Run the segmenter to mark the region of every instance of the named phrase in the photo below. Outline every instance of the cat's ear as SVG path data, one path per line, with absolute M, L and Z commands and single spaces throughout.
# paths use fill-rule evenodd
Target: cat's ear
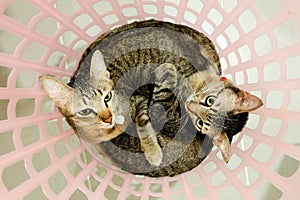
M 185 106 L 187 111 L 189 111 L 191 113 L 198 113 L 199 105 L 199 104 L 193 101 L 186 101 Z
M 106 68 L 106 67 L 102 53 L 98 50 L 96 50 L 93 54 L 92 56 L 90 70 L 90 75 L 91 79 L 95 79 L 97 80 L 101 78 L 109 78 L 109 73 Z
M 263 103 L 261 99 L 245 91 L 240 90 L 236 95 L 238 95 L 237 96 L 235 112 L 238 113 L 249 112 L 257 109 L 263 105 Z
M 43 89 L 53 101 L 53 102 L 56 106 L 63 109 L 70 100 L 71 97 L 72 99 L 73 92 L 74 90 L 66 84 L 52 77 L 48 76 L 41 76 L 40 78 L 40 82 L 42 86 Z
M 213 138 L 213 142 L 215 146 L 219 149 L 222 155 L 223 159 L 227 164 L 231 156 L 231 145 L 226 133 L 222 133 L 218 136 L 216 136 Z

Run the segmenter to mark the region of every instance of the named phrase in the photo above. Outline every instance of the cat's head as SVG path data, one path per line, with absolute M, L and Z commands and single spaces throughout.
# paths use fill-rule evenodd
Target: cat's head
M 195 93 L 187 100 L 185 106 L 194 124 L 198 131 L 209 136 L 213 141 L 213 142 L 221 151 L 224 161 L 228 163 L 230 156 L 230 143 L 233 135 L 234 135 L 241 131 L 245 124 L 248 118 L 248 112 L 255 110 L 262 106 L 263 102 L 257 97 L 234 86 L 232 82 L 224 78 L 221 79 L 217 77 L 206 77 L 205 81 L 200 84 L 192 84 Z M 195 76 L 194 78 L 199 80 L 199 77 Z
M 112 81 L 109 77 L 109 73 L 106 68 L 101 51 L 96 51 L 92 56 L 90 68 L 90 77 L 88 81 L 77 79 L 76 78 L 71 88 L 69 85 L 49 76 L 42 76 L 40 79 L 43 89 L 51 98 L 54 103 L 59 109 L 76 132 L 81 138 L 89 142 L 98 142 L 108 140 L 107 136 L 102 134 L 103 133 L 102 129 L 112 129 L 114 126 L 116 117 L 113 112 L 114 103 L 114 86 Z

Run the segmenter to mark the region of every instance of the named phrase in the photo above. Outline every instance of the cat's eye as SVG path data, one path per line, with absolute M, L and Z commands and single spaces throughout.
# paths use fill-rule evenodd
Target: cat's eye
M 208 97 L 207 97 L 205 102 L 208 107 L 210 107 L 215 103 L 216 99 L 216 97 L 214 96 L 210 96 Z
M 94 112 L 92 109 L 85 109 L 79 112 L 79 114 L 83 116 L 87 116 L 91 114 L 91 113 L 95 113 Z
M 110 92 L 105 96 L 104 101 L 106 103 L 110 101 L 112 97 L 112 93 Z
M 197 118 L 196 122 L 196 126 L 200 129 L 202 129 L 203 125 L 203 121 L 199 118 Z

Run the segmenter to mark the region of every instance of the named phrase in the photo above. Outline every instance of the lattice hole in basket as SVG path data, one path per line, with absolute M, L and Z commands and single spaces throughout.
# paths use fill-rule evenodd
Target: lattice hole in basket
M 231 13 L 237 6 L 237 0 L 225 0 L 227 1 L 218 0 L 218 2 L 222 9 L 224 9 L 227 13 Z
M 55 153 L 58 158 L 62 158 L 63 157 L 69 153 L 68 149 L 66 148 L 65 141 L 60 141 L 54 145 L 54 149 Z
M 24 200 L 28 200 L 37 199 L 42 200 L 46 199 L 44 200 L 48 199 L 43 191 L 41 186 L 39 186 L 33 190 L 28 194 L 24 197 Z
M 228 62 L 229 60 L 229 65 L 232 67 L 236 66 L 238 63 L 238 58 L 237 54 L 233 51 L 231 52 L 227 55 Z
M 34 169 L 38 172 L 42 171 L 43 170 L 49 166 L 51 165 L 51 158 L 49 152 L 48 153 L 47 149 L 45 149 L 36 153 L 32 156 L 32 162 Z
M 38 72 L 31 70 L 22 70 L 18 75 L 16 81 L 16 88 L 31 88 L 35 86 L 38 75 Z
M 133 192 L 134 191 L 138 192 L 143 191 L 143 185 L 140 181 L 136 180 L 132 180 L 131 185 L 130 183 L 130 188 Z
M 59 22 L 53 18 L 51 17 L 47 17 L 42 19 L 37 23 L 37 24 L 34 29 L 37 33 L 39 33 L 44 36 L 49 37 L 53 36 L 58 31 L 60 26 L 61 26 Z
M 218 11 L 214 8 L 212 8 L 208 14 L 207 18 L 208 17 L 211 21 L 212 20 L 216 26 L 220 26 L 220 25 L 223 21 L 223 17 L 220 13 L 219 11 Z
M 246 167 L 240 171 L 240 172 L 237 176 L 241 183 L 246 186 L 250 186 L 254 184 L 258 179 L 260 175 L 260 173 L 255 169 L 252 167 L 248 166 Z
M 279 200 L 283 194 L 283 192 L 275 186 L 268 181 L 265 181 L 262 185 L 255 190 L 254 193 L 258 199 L 266 199 Z
M 0 133 L 0 139 L 1 143 L 0 148 L 0 155 L 4 155 L 10 152 L 12 152 L 16 149 L 14 144 L 13 137 L 13 133 L 15 132 L 11 131 L 8 131 Z
M 75 40 L 76 39 L 78 38 L 78 35 L 73 32 L 69 30 L 67 31 L 66 31 L 60 35 L 58 39 L 58 43 L 64 45 L 64 46 L 69 47 Z
M 248 9 L 246 9 L 238 18 L 238 20 L 239 24 L 245 33 L 248 33 L 254 30 L 257 26 L 257 21 L 253 13 Z
M 138 10 L 136 8 L 132 7 L 126 7 L 128 8 L 123 8 L 122 10 L 122 14 L 126 17 L 131 17 L 139 15 L 138 14 Z
M 54 105 L 51 99 L 52 98 L 46 97 L 42 100 L 41 106 L 42 114 L 45 114 L 54 112 Z
M 266 108 L 272 109 L 276 110 L 282 108 L 285 98 L 284 93 L 282 90 L 281 90 L 276 90 L 268 92 L 267 97 L 266 103 L 265 103 Z
M 250 84 L 254 84 L 258 83 L 259 79 L 259 75 L 258 72 L 259 74 L 257 67 L 251 67 L 253 68 L 249 68 L 246 70 L 247 76 L 247 81 L 248 79 L 247 83 Z
M 205 173 L 210 174 L 216 170 L 217 169 L 217 165 L 212 161 L 211 161 L 207 163 L 201 168 L 203 169 Z
M 82 166 L 80 166 L 76 160 L 77 159 L 73 159 L 68 163 L 67 167 L 69 172 L 73 177 L 77 177 L 79 173 L 83 170 Z
M 217 36 L 216 41 L 221 50 L 223 50 L 227 48 L 228 47 L 228 43 L 226 39 L 223 34 L 219 34 L 221 35 Z
M 82 14 L 76 17 L 73 21 L 74 24 L 81 29 L 83 29 L 94 21 L 91 16 L 85 13 L 83 14 Z
M 228 178 L 226 176 L 223 172 L 219 170 L 219 171 L 214 174 L 210 177 L 211 181 L 211 184 L 214 186 L 219 186 L 223 184 Z
M 252 58 L 252 54 L 250 49 L 248 45 L 247 46 L 246 44 L 242 46 L 237 49 L 240 57 L 241 63 L 245 63 L 251 60 Z
M 178 180 L 173 180 L 175 181 L 169 181 L 168 184 L 170 190 L 175 190 L 173 191 L 180 190 L 181 190 L 183 186 L 182 182 Z
M 48 48 L 44 45 L 37 42 L 33 42 L 28 44 L 27 44 L 22 53 L 22 57 L 23 59 L 31 61 L 36 62 L 40 61 L 43 57 L 47 49 Z
M 286 78 L 289 80 L 295 80 L 300 79 L 300 72 L 299 68 L 300 64 L 300 55 L 296 55 L 298 56 L 289 57 L 285 59 L 286 71 L 287 69 L 286 76 L 287 74 Z
M 257 56 L 261 57 L 259 56 L 264 56 L 270 53 L 271 53 L 272 49 L 272 43 L 268 35 L 266 34 L 264 34 L 258 37 L 254 40 L 254 48 L 257 55 Z
M 283 141 L 288 143 L 291 144 L 298 146 L 300 146 L 300 139 L 299 134 L 300 126 L 299 122 L 290 122 L 289 121 L 287 130 L 283 138 L 282 139 Z
M 96 25 L 94 25 L 90 27 L 86 32 L 90 37 L 93 37 L 99 35 L 102 30 L 100 26 Z
M 107 199 L 116 200 L 118 199 L 120 193 L 121 192 L 117 190 L 108 185 L 105 190 L 104 193 L 104 195 Z
M 230 161 L 227 165 L 228 169 L 232 170 L 232 171 L 236 169 L 241 165 L 243 161 L 237 154 L 233 154 L 230 159 Z
M 100 184 L 100 182 L 95 179 L 92 175 L 88 175 L 85 181 L 84 182 L 84 186 L 85 184 L 86 188 L 93 192 L 95 192 L 98 187 Z
M 299 29 L 296 21 L 291 19 L 279 25 L 273 30 L 273 32 L 277 40 L 277 44 L 278 48 L 285 48 L 292 45 L 296 44 L 299 40 Z
M 38 8 L 33 5 L 30 1 L 26 0 L 12 0 L 8 6 L 6 8 L 4 12 L 5 15 L 25 25 L 29 24 L 29 23 L 35 15 L 37 15 L 40 11 Z
M 55 8 L 60 12 L 65 15 L 70 15 L 74 13 L 80 9 L 80 5 L 78 4 L 77 0 L 57 0 L 57 1 L 54 5 Z
M 193 24 L 195 24 L 197 20 L 197 16 L 193 13 L 189 11 L 185 11 L 184 14 L 184 16 L 183 16 L 185 20 Z
M 121 188 L 122 187 L 124 183 L 124 179 L 121 177 L 117 175 L 113 175 L 113 176 L 111 180 L 113 184 Z
M 281 76 L 281 72 L 280 63 L 277 61 L 273 61 L 275 62 L 272 62 L 265 64 L 263 69 L 264 77 L 264 81 L 267 82 L 274 82 L 279 80 Z
M 236 27 L 232 24 L 230 24 L 225 30 L 226 35 L 227 35 L 230 40 L 231 43 L 233 43 L 239 40 L 240 39 L 240 35 Z
M 297 160 L 293 158 L 288 155 L 284 154 L 280 154 L 277 159 L 275 163 L 272 165 L 272 169 L 276 172 L 283 177 L 288 178 L 288 177 L 292 177 L 297 171 L 299 169 L 300 161 Z
M 133 194 L 129 194 L 126 199 L 131 200 L 139 200 L 142 198 L 139 196 L 137 196 Z
M 80 52 L 84 49 L 85 49 L 88 43 L 84 40 L 82 39 L 80 39 L 80 40 L 76 42 L 72 48 L 72 50 L 79 52 Z
M 225 188 L 220 191 L 219 194 L 220 199 L 224 199 L 225 200 L 225 199 L 236 200 L 241 199 L 241 195 L 238 191 L 234 186 L 229 186 Z
M 273 147 L 263 143 L 259 144 L 253 152 L 251 156 L 256 160 L 262 163 L 266 163 L 271 157 L 274 151 L 274 148 Z
M 253 144 L 254 140 L 255 139 L 249 136 L 250 135 L 243 134 L 243 136 L 240 142 L 240 143 L 236 146 L 240 149 L 245 152 L 249 150 Z
M 0 108 L 1 106 L 0 113 L 0 121 L 2 120 L 6 120 L 8 119 L 8 115 L 7 113 L 8 107 L 10 100 L 8 99 L 0 99 Z
M 2 176 L 2 180 L 4 184 L 8 191 L 12 190 L 18 186 L 22 184 L 29 179 L 30 179 L 30 177 L 26 170 L 24 161 L 23 160 L 6 167 L 3 171 Z
M 70 197 L 70 200 L 79 200 L 77 199 L 84 200 L 88 200 L 88 198 L 85 193 L 78 189 L 76 190 L 75 191 Z
M 157 14 L 158 13 L 158 9 L 157 6 L 150 4 L 145 4 L 144 3 L 143 8 L 144 13 L 149 14 Z
M 156 183 L 151 183 L 149 190 L 154 193 L 161 193 L 163 190 L 162 184 Z
M 19 118 L 30 116 L 34 113 L 35 109 L 35 98 L 24 98 L 26 99 L 21 99 L 16 103 L 15 114 L 16 112 L 16 117 Z
M 40 133 L 39 128 L 37 125 L 31 125 L 33 126 L 24 127 L 21 132 L 21 136 L 22 144 L 25 146 L 27 146 L 35 143 L 39 141 L 40 137 Z
M 0 30 L 0 52 L 3 53 L 7 54 L 12 55 L 15 53 L 16 48 L 18 45 L 23 39 L 22 37 L 14 33 L 12 33 L 8 31 Z
M 199 174 L 197 173 L 191 173 L 193 174 L 188 174 L 186 177 L 187 182 L 191 185 L 196 183 L 200 182 L 201 178 Z
M 187 7 L 198 13 L 202 13 L 201 12 L 203 8 L 203 3 L 199 1 L 195 0 L 188 0 L 187 5 Z
M 195 199 L 201 199 L 207 195 L 208 193 L 207 186 L 203 185 L 199 185 L 201 186 L 192 187 L 191 190 L 192 195 L 194 198 Z
M 267 0 L 260 0 L 256 2 L 259 10 L 265 21 L 266 21 L 272 17 L 273 17 L 279 14 L 280 10 L 281 10 L 282 0 L 273 0 L 272 2 L 272 6 L 270 6 L 270 2 Z
M 94 10 L 95 10 L 97 14 L 102 16 L 103 15 L 110 11 L 114 10 L 113 9 L 110 3 L 108 2 L 110 1 L 100 1 L 96 3 L 92 6 Z M 123 1 L 121 2 L 127 2 L 125 1 L 121 0 Z
M 169 197 L 171 197 L 171 200 L 187 200 L 186 195 L 183 193 L 176 193 L 178 194 L 173 194 Z M 151 197 L 148 199 L 157 200 L 162 200 L 162 198 L 158 198 L 157 196 L 157 198 L 149 196 Z
M 119 21 L 120 20 L 118 16 L 115 14 L 109 14 L 111 15 L 106 15 L 106 16 L 102 18 L 103 22 L 107 25 L 110 25 L 115 23 Z
M 215 30 L 214 27 L 207 21 L 205 19 L 201 25 L 201 27 L 203 30 L 207 35 L 211 35 L 214 31 Z
M 101 178 L 104 178 L 106 176 L 107 172 L 107 171 L 103 166 L 99 165 L 97 165 L 94 171 L 97 176 Z
M 8 85 L 8 79 L 12 71 L 12 68 L 8 67 L 0 66 L 0 88 L 2 87 L 6 88 Z M 0 121 L 1 119 L 1 114 L 0 116 Z M 0 104 L 1 106 L 1 102 Z
M 61 62 L 64 60 L 65 54 L 59 51 L 56 51 L 52 52 L 50 56 L 49 56 L 47 61 L 47 65 L 51 66 L 58 67 L 63 64 L 65 64 Z
M 66 186 L 67 186 L 68 182 L 66 178 L 62 172 L 60 171 L 57 172 L 48 179 L 48 184 L 52 191 L 56 194 L 57 194 L 61 193 Z
M 71 71 L 76 67 L 77 61 L 75 58 L 69 58 L 65 61 L 64 66 L 64 68 L 69 71 Z
M 262 132 L 263 134 L 274 138 L 280 133 L 282 122 L 281 120 L 274 118 L 267 118 L 264 123 L 263 127 L 262 128 Z

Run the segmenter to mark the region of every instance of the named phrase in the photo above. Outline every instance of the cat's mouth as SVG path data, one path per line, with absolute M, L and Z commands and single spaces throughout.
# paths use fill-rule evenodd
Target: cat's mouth
M 113 120 L 109 123 L 105 122 L 100 123 L 103 129 L 110 129 L 114 127 L 115 125 L 116 124 L 114 119 L 111 119 Z

